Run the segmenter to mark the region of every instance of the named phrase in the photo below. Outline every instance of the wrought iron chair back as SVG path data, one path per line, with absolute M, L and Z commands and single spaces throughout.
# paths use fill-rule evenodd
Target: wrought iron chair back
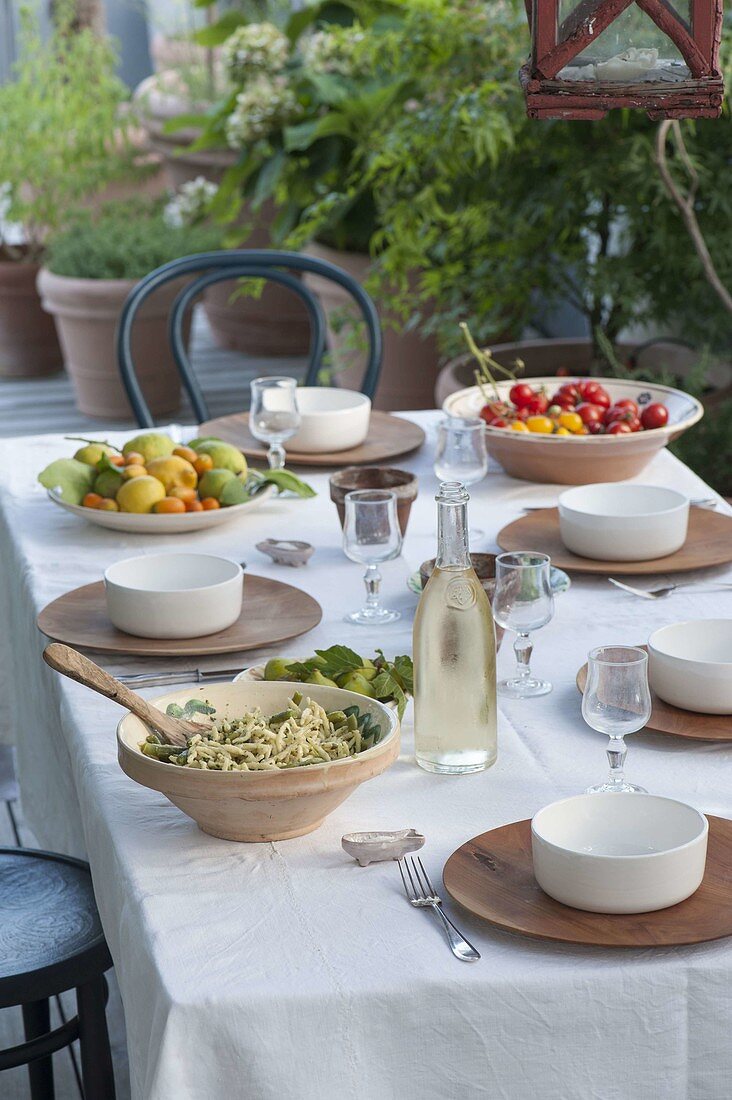
M 317 385 L 327 344 L 325 315 L 314 292 L 291 272 L 315 274 L 341 286 L 355 303 L 364 322 L 368 339 L 366 366 L 360 391 L 373 399 L 379 378 L 383 351 L 380 323 L 374 303 L 364 290 L 352 277 L 332 263 L 318 258 L 287 251 L 237 249 L 208 252 L 176 259 L 158 268 L 143 278 L 131 291 L 122 309 L 117 331 L 117 356 L 121 379 L 138 424 L 144 428 L 154 427 L 154 421 L 136 375 L 132 351 L 132 334 L 135 318 L 144 301 L 160 287 L 174 280 L 195 275 L 199 276 L 187 283 L 176 297 L 170 313 L 168 329 L 171 350 L 185 389 L 199 423 L 210 418 L 208 406 L 186 350 L 183 335 L 184 312 L 207 287 L 223 281 L 241 278 L 258 278 L 278 283 L 298 295 L 305 305 L 311 325 L 308 369 L 305 379 L 305 385 Z

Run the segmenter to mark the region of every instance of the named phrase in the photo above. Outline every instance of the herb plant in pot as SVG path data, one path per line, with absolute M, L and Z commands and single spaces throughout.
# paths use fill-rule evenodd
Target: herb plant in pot
M 63 3 L 56 5 L 52 32 L 42 39 L 37 19 L 26 12 L 22 22 L 19 56 L 12 79 L 0 84 L 0 376 L 29 376 L 46 374 L 61 368 L 62 358 L 53 322 L 41 308 L 36 288 L 36 277 L 43 258 L 48 235 L 58 228 L 69 211 L 114 180 L 135 174 L 134 153 L 130 139 L 130 122 L 121 119 L 120 110 L 127 91 L 115 75 L 116 57 L 108 41 L 87 30 L 72 31 L 73 12 Z
M 79 410 L 93 417 L 123 419 L 132 414 L 118 374 L 115 336 L 119 314 L 130 291 L 141 278 L 159 266 L 181 256 L 213 249 L 220 245 L 220 232 L 208 225 L 172 227 L 165 216 L 165 205 L 161 200 L 107 203 L 96 213 L 84 210 L 50 240 L 46 263 L 39 275 L 38 286 L 44 308 L 54 317 Z M 167 321 L 170 308 L 182 285 L 173 282 L 160 288 L 142 307 L 134 328 L 132 346 L 137 375 L 153 414 L 161 415 L 178 409 L 180 393 L 179 379 L 168 344 Z

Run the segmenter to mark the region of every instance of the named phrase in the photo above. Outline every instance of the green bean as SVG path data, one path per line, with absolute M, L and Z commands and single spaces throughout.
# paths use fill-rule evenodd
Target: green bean
M 333 724 L 339 726 L 347 722 L 347 715 L 342 711 L 338 710 L 326 714 L 327 720 Z
M 355 716 L 351 714 L 347 718 L 347 723 L 349 731 L 354 732 L 358 731 L 358 722 Z
M 296 706 L 300 705 L 303 699 L 303 695 L 299 691 L 295 691 L 292 696 L 292 701 Z
M 142 753 L 159 760 L 166 761 L 172 756 L 176 755 L 180 751 L 178 746 L 163 744 L 157 744 L 146 742 L 141 746 Z
M 295 716 L 294 712 L 290 709 L 286 710 L 273 715 L 269 720 L 270 727 L 276 724 L 282 724 L 291 718 Z

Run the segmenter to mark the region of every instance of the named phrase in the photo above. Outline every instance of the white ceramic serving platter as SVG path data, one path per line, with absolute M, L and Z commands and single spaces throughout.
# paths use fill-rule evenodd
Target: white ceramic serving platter
M 625 398 L 633 399 L 641 408 L 655 402 L 662 402 L 670 412 L 667 426 L 642 433 L 646 439 L 664 437 L 668 442 L 680 431 L 689 428 L 703 417 L 703 407 L 698 400 L 685 392 L 671 387 L 630 380 L 609 379 L 604 377 L 593 380 L 600 382 L 607 391 L 612 402 Z M 450 415 L 475 418 L 485 403 L 484 393 L 478 385 L 454 392 L 444 401 L 443 410 Z M 519 433 L 519 438 L 530 443 L 541 442 L 563 446 L 570 444 L 574 446 L 593 447 L 607 443 L 608 437 L 600 435 L 553 436 L 536 433 Z M 550 395 L 563 384 L 582 379 L 548 376 L 525 379 L 533 388 L 545 388 Z M 507 400 L 513 381 L 507 380 L 495 384 L 501 400 Z M 506 429 L 487 427 L 486 432 L 505 436 Z M 637 433 L 612 437 L 622 442 L 633 439 Z
M 177 534 L 212 528 L 231 521 L 258 507 L 275 493 L 274 485 L 268 485 L 250 501 L 241 504 L 209 511 L 171 514 L 145 514 L 105 511 L 74 505 L 62 500 L 54 490 L 48 490 L 48 497 L 55 504 L 67 511 L 93 524 L 109 529 L 134 534 Z

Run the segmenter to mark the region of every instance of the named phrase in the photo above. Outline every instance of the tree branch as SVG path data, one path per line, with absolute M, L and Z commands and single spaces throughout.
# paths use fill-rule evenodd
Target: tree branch
M 679 210 L 698 257 L 702 265 L 706 279 L 719 298 L 726 310 L 732 313 L 732 295 L 719 277 L 695 213 L 694 204 L 699 184 L 698 174 L 685 145 L 679 121 L 675 119 L 666 119 L 659 125 L 656 138 L 656 162 L 665 189 Z M 674 179 L 668 165 L 667 156 L 667 142 L 670 129 L 672 130 L 679 157 L 689 179 L 688 190 L 685 195 Z

